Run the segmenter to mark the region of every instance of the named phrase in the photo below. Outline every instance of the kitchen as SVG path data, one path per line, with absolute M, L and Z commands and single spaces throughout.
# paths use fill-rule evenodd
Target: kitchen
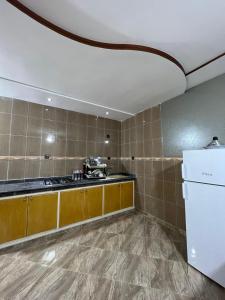
M 194 47 L 189 51 L 195 57 L 192 61 L 182 48 L 157 50 L 157 43 L 141 43 L 103 26 L 101 30 L 96 20 L 118 29 L 118 24 L 128 30 L 120 18 L 108 19 L 100 15 L 89 0 L 86 5 L 75 1 L 58 2 L 53 9 L 49 1 L 9 1 L 0 3 L 1 60 L 0 75 L 0 292 L 0 299 L 225 299 L 224 283 L 225 273 L 221 253 L 224 249 L 224 221 L 218 222 L 219 236 L 213 231 L 212 242 L 204 240 L 207 224 L 213 227 L 214 221 L 220 214 L 213 204 L 209 216 L 200 197 L 198 208 L 191 207 L 196 213 L 197 223 L 195 229 L 191 228 L 188 195 L 184 192 L 190 181 L 206 183 L 224 186 L 225 182 L 203 181 L 196 176 L 190 179 L 184 168 L 193 163 L 194 157 L 189 163 L 186 153 L 201 153 L 195 165 L 200 164 L 204 152 L 219 151 L 205 159 L 213 162 L 213 171 L 223 160 L 225 94 L 224 55 L 219 55 L 224 49 L 224 33 L 223 2 L 216 12 L 207 4 L 201 15 L 202 21 L 213 33 L 202 58 Z M 220 20 L 221 27 L 209 26 L 206 16 L 209 11 Z M 205 260 L 198 265 L 190 258 L 198 249 Z M 211 274 L 207 267 L 211 262 L 214 269 L 217 262 L 222 269 L 219 275 Z M 204 149 L 216 135 L 219 139 L 216 150 Z M 203 9 L 193 4 L 186 8 L 186 13 L 192 13 L 192 8 Z M 215 49 L 209 48 L 215 35 L 218 39 Z M 99 1 L 98 6 L 107 14 L 107 7 Z M 203 241 L 207 252 L 198 245 L 198 239 Z M 137 17 L 144 17 L 143 9 L 137 12 Z M 145 33 L 147 38 L 147 31 L 140 27 L 140 36 Z M 151 22 L 145 18 L 146 26 L 151 26 Z M 159 31 L 158 38 L 167 39 Z M 193 26 L 200 26 L 194 17 Z M 91 11 L 95 19 L 87 18 Z M 115 13 L 123 8 L 118 5 Z M 182 14 L 182 8 L 178 6 L 177 10 Z M 72 19 L 74 15 L 79 16 L 77 20 Z M 183 30 L 191 30 L 183 25 Z M 218 263 L 214 256 L 221 259 Z M 204 174 L 211 174 L 207 169 Z

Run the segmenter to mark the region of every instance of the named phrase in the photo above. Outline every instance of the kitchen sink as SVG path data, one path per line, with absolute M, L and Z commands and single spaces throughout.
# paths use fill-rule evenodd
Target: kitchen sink
M 127 175 L 109 175 L 111 176 L 107 176 L 106 179 L 118 179 L 127 177 Z
M 65 184 L 71 183 L 73 182 L 72 178 L 68 177 L 64 177 L 60 178 L 52 178 L 44 179 L 44 185 L 50 185 Z

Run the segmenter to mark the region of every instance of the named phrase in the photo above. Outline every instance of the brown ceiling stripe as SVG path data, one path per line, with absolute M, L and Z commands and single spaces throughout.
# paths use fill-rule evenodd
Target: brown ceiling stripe
M 78 35 L 72 33 L 50 22 L 44 18 L 40 16 L 28 8 L 19 1 L 15 0 L 7 0 L 7 2 L 8 2 L 21 11 L 27 15 L 41 24 L 45 26 L 59 34 L 63 35 L 65 37 L 80 43 L 95 47 L 108 49 L 115 50 L 130 50 L 146 52 L 161 56 L 162 57 L 172 62 L 178 66 L 182 71 L 186 76 L 183 66 L 173 57 L 165 52 L 162 51 L 151 47 L 139 45 L 131 44 L 123 44 L 109 43 L 101 42 L 85 38 Z
M 188 72 L 187 74 L 186 72 L 186 76 L 187 76 L 200 69 L 211 63 L 224 56 L 225 56 L 225 52 L 221 54 L 207 62 Z

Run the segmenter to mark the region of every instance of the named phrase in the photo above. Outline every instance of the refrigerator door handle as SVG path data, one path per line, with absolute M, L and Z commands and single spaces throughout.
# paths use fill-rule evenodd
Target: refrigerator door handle
M 182 189 L 183 199 L 186 200 L 187 200 L 188 195 L 187 190 L 187 185 L 184 181 L 182 184 Z
M 186 168 L 183 162 L 181 165 L 182 178 L 185 179 L 186 175 Z

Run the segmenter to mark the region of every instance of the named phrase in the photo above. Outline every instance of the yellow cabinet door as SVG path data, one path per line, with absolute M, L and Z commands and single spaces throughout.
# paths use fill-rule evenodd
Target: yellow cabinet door
M 84 189 L 79 189 L 81 190 L 65 191 L 60 193 L 60 217 L 59 226 L 61 227 L 81 221 L 85 219 L 87 215 L 85 215 L 87 210 L 86 207 L 86 203 L 84 199 Z
M 58 197 L 58 193 L 51 193 L 47 194 L 42 194 L 28 197 L 28 216 L 27 235 L 30 235 L 57 228 L 57 209 Z
M 133 182 L 130 182 L 126 183 L 121 183 L 121 209 L 123 209 L 128 207 L 132 207 L 133 205 Z
M 120 210 L 121 195 L 120 194 L 120 184 L 114 184 L 110 185 L 105 185 L 104 190 L 104 212 L 105 214 L 119 210 Z
M 26 197 L 23 197 L 19 198 L 3 200 L 0 200 L 0 243 L 8 242 L 14 240 L 25 237 L 26 236 L 27 218 L 27 199 Z
M 103 215 L 102 214 L 102 208 L 103 196 L 102 198 L 103 192 L 103 188 L 101 187 L 93 187 L 95 188 L 91 188 L 85 189 L 85 193 L 86 211 L 86 217 L 87 219 L 95 217 Z

